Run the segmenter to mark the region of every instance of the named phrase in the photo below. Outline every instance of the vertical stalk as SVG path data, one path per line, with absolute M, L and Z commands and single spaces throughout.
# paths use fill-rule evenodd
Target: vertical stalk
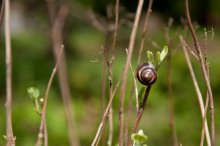
M 204 58 L 201 51 L 201 47 L 199 43 L 192 24 L 189 9 L 189 4 L 188 0 L 185 0 L 185 8 L 188 25 L 193 39 L 196 50 L 198 54 L 199 60 L 202 70 L 203 75 L 207 89 L 208 94 L 210 102 L 210 119 L 211 135 L 211 145 L 214 146 L 215 146 L 215 124 L 214 107 L 214 103 L 212 91 L 209 79 L 209 77 L 208 73 L 206 69 L 206 65 L 204 59 Z
M 145 41 L 149 22 L 149 17 L 151 16 L 152 10 L 153 0 L 149 0 L 147 11 L 145 18 L 145 20 L 143 30 L 141 42 L 140 48 L 138 56 L 137 64 L 139 65 L 140 64 L 143 53 Z M 136 107 L 138 112 L 139 106 L 138 99 L 137 86 L 135 82 L 136 80 L 134 77 L 134 80 L 132 84 L 131 92 L 130 96 L 129 101 L 127 112 L 127 116 L 128 118 L 131 113 L 132 99 L 134 98 L 132 98 L 135 92 L 136 92 Z M 128 128 L 129 123 L 127 122 L 130 120 L 126 120 L 125 127 L 126 128 L 125 131 L 125 135 L 127 139 L 127 144 L 128 144 L 130 140 L 130 136 L 127 135 L 129 135 Z
M 171 48 L 168 55 L 168 70 L 167 74 L 168 78 L 168 88 L 169 104 L 169 121 L 170 127 L 172 131 L 172 136 L 173 146 L 178 146 L 178 139 L 175 126 L 174 115 L 174 110 L 173 95 L 172 80 L 172 71 L 171 73 L 172 65 L 172 59 L 171 52 L 172 54 Z
M 169 103 L 168 101 L 169 115 L 169 123 L 172 134 L 172 142 L 173 146 L 178 146 L 178 139 L 175 125 L 174 114 L 174 110 L 173 95 L 172 78 L 172 56 L 173 50 L 171 44 L 170 36 L 169 35 L 170 29 L 172 25 L 172 19 L 169 19 L 168 24 L 169 25 L 165 27 L 165 39 L 168 45 L 168 48 L 170 48 L 168 54 L 168 60 L 167 79 L 168 95 Z
M 197 96 L 200 107 L 202 117 L 202 119 L 205 113 L 205 109 L 203 101 L 202 94 L 198 85 L 198 84 L 193 68 L 189 57 L 185 46 L 184 41 L 182 36 L 180 36 L 180 41 L 182 46 L 182 50 L 183 49 L 187 64 L 191 75 L 194 86 L 194 87 L 196 91 Z M 211 146 L 211 142 L 209 132 L 207 121 L 206 118 L 204 121 L 205 131 L 207 143 L 208 146 Z
M 76 130 L 76 124 L 74 116 L 72 101 L 72 97 L 68 81 L 67 71 L 66 64 L 66 58 L 65 53 L 64 51 L 61 55 L 60 64 L 58 67 L 58 73 L 59 85 L 62 97 L 64 107 L 64 111 L 67 124 L 68 128 L 68 132 L 69 140 L 71 146 L 79 146 L 80 144 Z M 56 15 L 55 7 L 56 9 L 56 4 L 54 0 L 46 0 L 47 4 L 50 22 L 51 24 L 50 36 L 52 44 L 52 49 L 54 56 L 55 60 L 59 59 L 57 58 L 59 51 L 60 45 L 63 44 L 63 39 L 62 35 L 63 29 L 68 12 L 69 10 L 67 5 L 60 6 L 58 13 Z
M 122 84 L 120 90 L 120 101 L 119 118 L 119 146 L 123 146 L 124 140 L 124 101 L 126 89 L 127 80 L 129 67 L 131 60 L 133 52 L 135 40 L 138 26 L 141 13 L 142 8 L 143 6 L 144 0 L 139 0 L 138 5 L 134 22 L 131 34 L 130 39 L 128 50 L 128 54 L 127 59 L 125 65 L 125 67 L 123 71 L 122 80 Z
M 5 35 L 6 53 L 6 101 L 5 105 L 6 111 L 6 146 L 14 146 L 15 144 L 15 139 L 13 135 L 12 120 L 12 67 L 11 42 L 10 25 L 10 0 L 5 0 Z
M 40 124 L 38 136 L 37 141 L 35 145 L 36 146 L 40 146 L 42 145 L 42 141 L 44 137 L 44 146 L 47 146 L 48 144 L 47 134 L 46 117 L 46 112 L 48 100 L 48 97 L 51 86 L 56 73 L 60 62 L 61 57 L 64 47 L 63 45 L 62 45 L 57 58 L 55 67 L 53 69 L 52 73 L 48 82 L 44 98 L 44 101 L 42 109 L 41 118 L 41 124 Z

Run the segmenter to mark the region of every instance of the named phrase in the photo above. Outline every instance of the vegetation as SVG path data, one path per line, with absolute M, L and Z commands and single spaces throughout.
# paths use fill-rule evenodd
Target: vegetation
M 169 145 L 177 146 L 181 145 L 193 146 L 198 145 L 219 146 L 220 119 L 219 115 L 220 109 L 218 95 L 220 94 L 218 88 L 220 83 L 217 77 L 220 73 L 219 66 L 219 27 L 219 19 L 218 2 L 207 2 L 203 5 L 201 1 L 189 1 L 189 7 L 182 2 L 172 2 L 168 0 L 161 2 L 151 0 L 147 1 L 140 0 L 132 4 L 122 0 L 97 1 L 93 0 L 73 1 L 62 1 L 50 0 L 43 2 L 33 2 L 25 0 L 15 1 L 3 0 L 0 18 L 2 29 L 0 40 L 0 72 L 1 76 L 0 83 L 0 113 L 0 133 L 3 137 L 0 141 L 0 145 L 12 146 L 14 141 L 18 146 L 43 145 L 61 146 L 66 145 L 76 146 L 97 145 L 144 145 L 152 146 Z M 148 85 L 142 85 L 136 78 L 136 69 L 145 62 L 152 63 L 157 69 L 157 81 L 153 83 L 152 88 Z M 167 2 L 166 10 L 158 6 Z M 190 8 L 188 16 L 186 8 Z M 191 63 L 193 70 L 189 70 Z M 10 111 L 12 120 L 10 125 Z M 190 60 L 187 61 L 187 54 Z M 12 97 L 11 105 L 9 104 Z M 197 7 L 201 3 L 201 7 Z

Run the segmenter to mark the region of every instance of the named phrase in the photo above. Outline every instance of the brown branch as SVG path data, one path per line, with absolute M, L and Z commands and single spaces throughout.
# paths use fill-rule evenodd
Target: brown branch
M 205 109 L 203 101 L 202 94 L 198 85 L 198 83 L 193 69 L 188 53 L 185 45 L 185 41 L 184 41 L 182 36 L 180 36 L 180 41 L 182 45 L 182 48 L 184 52 L 185 58 L 190 72 L 190 76 L 191 75 L 195 90 L 196 90 L 197 97 L 200 107 L 200 109 L 202 117 L 203 118 L 205 113 L 204 109 Z M 209 146 L 211 146 L 209 131 L 207 123 L 207 120 L 205 120 L 205 129 L 207 144 Z
M 145 40 L 148 26 L 149 17 L 151 16 L 152 10 L 153 0 L 149 0 L 147 11 L 145 19 L 145 23 L 144 24 L 142 36 L 140 49 L 139 51 L 138 59 L 137 61 L 139 65 L 140 63 L 143 52 Z M 135 77 L 134 80 L 132 84 L 131 92 L 129 100 L 129 102 L 127 110 L 127 116 L 128 118 L 131 112 L 132 101 L 133 97 L 132 99 L 135 90 L 137 90 L 134 88 L 137 88 L 136 81 Z M 125 135 L 127 139 L 126 141 L 128 145 L 130 141 L 130 139 L 128 132 L 128 121 L 130 120 L 126 120 L 125 125 Z M 137 94 L 139 93 L 136 93 L 136 103 L 137 105 L 136 106 L 138 112 L 139 108 L 138 96 Z
M 169 115 L 169 123 L 172 133 L 172 138 L 173 146 L 178 146 L 178 139 L 175 124 L 174 115 L 174 111 L 173 94 L 172 77 L 172 56 L 173 50 L 171 44 L 170 34 L 169 34 L 171 26 L 172 26 L 172 19 L 169 19 L 168 25 L 165 28 L 165 39 L 169 49 L 168 55 L 167 59 L 168 58 L 167 76 L 167 81 L 168 93 L 169 103 L 168 101 Z
M 103 130 L 103 126 L 106 122 L 107 118 L 109 114 L 112 103 L 113 100 L 117 91 L 119 84 L 121 80 L 122 76 L 121 76 L 117 83 L 112 95 L 109 100 L 108 104 L 105 110 L 101 123 L 100 123 L 94 139 L 93 140 L 92 144 L 90 145 L 93 146 L 97 146 L 99 142 L 101 134 L 102 134 Z
M 137 117 L 135 121 L 135 123 L 132 129 L 132 133 L 136 133 L 137 131 L 137 129 L 139 125 L 143 112 L 146 106 L 147 100 L 152 86 L 150 85 L 146 87 L 146 90 L 144 95 L 143 100 L 139 109 Z
M 215 146 L 215 124 L 214 107 L 214 103 L 212 91 L 209 79 L 209 77 L 208 73 L 206 69 L 206 64 L 202 55 L 201 48 L 196 36 L 191 20 L 190 15 L 189 9 L 189 5 L 188 0 L 185 0 L 185 8 L 188 25 L 190 29 L 191 34 L 195 45 L 196 50 L 198 54 L 199 59 L 202 70 L 203 75 L 207 89 L 208 94 L 210 99 L 209 98 L 210 102 L 210 119 L 211 135 L 211 145 L 214 146 Z
M 103 64 L 102 75 L 101 86 L 102 84 L 101 97 L 101 109 L 102 113 L 104 110 L 104 106 L 106 87 L 106 74 L 108 70 L 109 88 L 109 92 L 108 99 L 109 101 L 112 96 L 113 92 L 113 71 L 114 53 L 117 37 L 118 25 L 119 7 L 119 0 L 117 0 L 115 6 L 115 20 L 114 29 L 112 29 L 113 24 L 112 20 L 113 16 L 112 7 L 110 6 L 107 7 L 107 18 L 108 26 L 104 29 L 108 30 L 106 32 L 106 39 L 105 44 L 103 57 L 105 62 Z M 113 118 L 112 107 L 110 107 L 109 112 L 109 133 L 108 144 L 111 145 L 112 145 L 113 133 Z M 105 137 L 105 133 L 103 131 L 102 133 L 102 145 L 106 145 Z M 104 121 L 102 131 L 105 129 L 105 122 Z M 93 20 L 97 21 L 94 16 Z
M 70 144 L 72 146 L 80 146 L 79 142 L 78 137 L 76 133 L 76 123 L 74 117 L 71 96 L 70 88 L 68 84 L 67 70 L 66 65 L 66 61 L 65 52 L 63 52 L 61 56 L 60 63 L 58 67 L 58 76 L 60 89 L 63 101 L 64 106 L 64 110 L 68 128 L 68 133 Z M 68 12 L 69 11 L 68 6 L 62 5 L 56 17 L 55 12 L 55 2 L 52 0 L 48 0 L 50 1 L 47 1 L 48 8 L 50 21 L 52 26 L 50 35 L 52 43 L 54 56 L 57 61 L 57 56 L 59 52 L 59 48 L 62 43 L 63 43 L 62 32 Z
M 130 64 L 133 52 L 135 40 L 138 26 L 141 13 L 142 8 L 143 6 L 144 0 L 139 0 L 138 5 L 134 22 L 130 38 L 130 40 L 128 48 L 128 56 L 126 60 L 125 67 L 123 71 L 122 80 L 122 84 L 120 90 L 120 101 L 119 118 L 119 146 L 123 146 L 124 138 L 124 101 L 126 89 L 126 87 L 128 75 L 129 66 Z
M 135 73 L 132 67 L 131 62 L 130 64 L 130 69 L 132 73 L 133 79 L 133 87 L 131 89 L 130 98 L 129 96 L 129 101 L 128 105 L 127 112 L 125 119 L 125 142 L 127 142 L 123 145 L 128 145 L 130 140 L 129 132 L 128 128 L 129 130 L 129 121 L 131 120 L 129 120 L 132 110 L 131 111 L 132 103 L 134 101 L 132 101 L 134 93 L 135 93 L 136 99 L 136 105 L 137 113 L 139 109 L 139 105 L 138 90 L 137 83 Z M 126 51 L 128 55 L 128 51 L 126 49 Z
M 100 31 L 106 33 L 107 32 L 106 25 L 105 27 L 104 23 L 101 22 L 100 19 L 97 18 L 97 14 L 95 13 L 90 9 L 86 11 L 88 12 L 86 13 L 88 18 L 87 18 L 95 28 L 96 28 Z
M 202 129 L 201 134 L 200 146 L 203 146 L 204 139 L 205 133 L 205 128 L 207 120 L 207 114 L 209 102 L 208 92 L 207 94 L 206 97 L 205 109 L 203 117 Z
M 209 102 L 209 100 L 208 91 L 206 97 L 205 112 L 203 116 L 203 122 L 202 126 L 203 124 L 201 134 L 200 146 L 203 146 L 205 131 L 205 122 L 207 118 L 207 114 Z M 205 35 L 204 44 L 205 42 L 204 55 L 204 60 L 206 65 L 206 69 L 209 76 L 209 67 L 207 61 L 207 52 L 208 46 L 207 39 L 207 35 Z
M 16 140 L 13 134 L 12 121 L 12 61 L 11 42 L 10 25 L 10 2 L 9 0 L 5 0 L 5 35 L 6 53 L 6 90 L 6 101 L 5 105 L 6 113 L 6 146 L 14 146 L 15 144 L 15 140 Z
M 2 0 L 1 4 L 0 17 L 0 26 L 1 28 L 3 17 L 5 4 L 5 0 Z
M 146 33 L 147 33 L 148 21 L 150 20 L 148 20 L 152 12 L 152 10 L 153 0 L 149 0 L 149 2 L 147 12 L 145 19 L 145 21 L 142 35 L 141 44 L 138 57 L 138 65 L 140 64 L 142 53 L 143 55 L 143 50 L 145 41 Z
M 110 98 L 113 94 L 113 66 L 115 54 L 114 55 L 115 51 L 116 43 L 118 31 L 119 19 L 119 0 L 116 0 L 115 9 L 115 19 L 114 30 L 112 44 L 111 52 L 111 56 L 109 60 L 109 100 Z M 111 106 L 109 113 L 110 111 L 109 116 L 109 132 L 108 145 L 112 146 L 113 136 L 113 115 L 112 108 Z
M 46 131 L 45 133 L 46 127 L 46 111 L 48 99 L 49 92 L 51 87 L 52 82 L 56 73 L 58 66 L 60 62 L 61 57 L 63 50 L 64 46 L 62 44 L 60 51 L 59 50 L 59 54 L 55 67 L 53 69 L 52 73 L 48 82 L 45 94 L 44 99 L 42 110 L 41 117 L 41 123 L 39 129 L 38 138 L 36 144 L 36 146 L 41 146 L 42 142 L 42 139 L 45 138 L 46 138 L 45 135 Z M 47 146 L 47 144 L 48 143 L 43 143 L 46 144 L 45 146 Z M 46 140 L 47 142 L 47 139 Z
M 117 37 L 118 33 L 119 19 L 119 9 L 120 5 L 119 4 L 119 0 L 116 0 L 115 9 L 115 17 L 114 32 L 113 36 L 112 51 L 112 55 L 114 55 L 114 52 L 116 44 Z M 114 56 L 113 57 L 114 59 Z
M 137 129 L 139 125 L 141 119 L 145 108 L 146 106 L 147 100 L 152 86 L 150 85 L 146 87 L 145 93 L 143 99 L 143 100 L 138 111 L 137 117 L 136 118 L 132 129 L 132 133 L 136 133 L 137 131 Z M 132 146 L 132 142 L 130 138 L 128 141 L 128 146 Z
M 109 100 L 111 96 L 110 95 L 112 92 L 113 85 L 112 84 L 112 72 L 110 60 L 109 57 L 110 59 L 110 49 L 112 37 L 112 33 L 111 31 L 107 31 L 106 36 L 105 44 L 104 49 L 104 55 L 103 53 L 104 60 L 102 74 L 102 90 L 101 103 L 101 107 L 103 107 L 103 111 L 101 112 L 104 112 L 105 107 L 104 103 L 106 95 L 105 96 L 106 88 L 106 82 L 107 84 L 106 78 L 108 72 L 108 83 L 109 87 L 108 85 L 109 91 L 108 96 Z M 106 145 L 105 137 L 105 133 L 103 131 L 102 136 L 102 145 Z M 111 119 L 112 117 L 110 112 L 109 117 L 110 121 L 111 121 L 110 117 Z M 104 128 L 103 127 L 104 130 L 106 126 L 104 122 L 103 126 Z M 108 26 L 109 28 L 111 24 L 109 24 Z M 111 112 L 111 109 L 110 110 Z M 102 115 L 103 117 L 103 114 Z

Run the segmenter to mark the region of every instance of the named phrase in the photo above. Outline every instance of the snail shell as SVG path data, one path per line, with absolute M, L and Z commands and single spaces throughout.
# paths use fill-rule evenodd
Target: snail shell
M 157 79 L 157 74 L 155 69 L 153 65 L 148 63 L 145 63 L 141 65 L 137 68 L 136 76 L 137 78 L 140 82 L 141 83 L 144 85 L 149 86 L 147 85 L 152 85 Z

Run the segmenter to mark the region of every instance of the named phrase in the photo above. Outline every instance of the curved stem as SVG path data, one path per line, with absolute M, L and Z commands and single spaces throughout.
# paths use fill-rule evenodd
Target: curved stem
M 152 86 L 150 85 L 151 86 L 147 86 L 145 92 L 143 100 L 141 105 L 140 106 L 139 111 L 138 109 L 138 114 L 136 118 L 135 122 L 132 129 L 132 133 L 136 133 L 138 127 L 143 114 L 144 110 L 145 109 L 147 100 Z M 132 142 L 131 143 L 131 139 L 129 139 L 128 146 L 131 146 Z
M 204 60 L 205 60 L 203 56 L 201 51 L 201 47 L 196 36 L 195 31 L 192 24 L 190 16 L 189 7 L 189 5 L 188 0 L 185 0 L 185 8 L 188 25 L 195 45 L 196 50 L 198 54 L 199 60 L 202 70 L 203 75 L 207 89 L 208 94 L 210 102 L 210 119 L 211 135 L 211 145 L 214 146 L 215 146 L 215 125 L 214 108 L 214 103 L 212 91 L 209 79 L 209 77 L 208 73 L 206 69 L 206 64 Z

